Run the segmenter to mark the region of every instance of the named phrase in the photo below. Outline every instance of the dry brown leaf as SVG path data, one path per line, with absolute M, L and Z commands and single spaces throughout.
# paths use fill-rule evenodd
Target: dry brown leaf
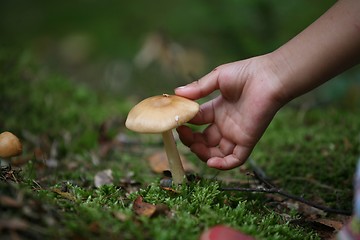
M 172 193 L 176 193 L 177 194 L 181 192 L 177 190 L 172 187 L 172 182 L 171 178 L 165 177 L 160 180 L 160 187 L 164 190 Z
M 147 159 L 149 163 L 151 169 L 156 173 L 162 173 L 165 171 L 170 170 L 166 153 L 165 151 L 157 151 L 148 157 Z M 186 157 L 180 154 L 180 158 L 182 162 L 185 171 L 188 172 L 196 172 L 196 167 L 185 158 Z
M 160 187 L 164 190 L 172 193 L 178 194 L 181 192 L 173 188 L 169 187 Z
M 313 221 L 316 222 L 317 222 L 326 226 L 333 228 L 337 231 L 338 231 L 342 228 L 344 224 L 342 222 L 330 219 L 317 219 Z
M 76 201 L 76 199 L 71 193 L 67 192 L 64 192 L 60 190 L 62 189 L 54 188 L 52 189 L 50 189 L 54 192 L 58 194 L 62 197 L 69 200 L 74 201 Z
M 147 158 L 148 161 L 151 169 L 153 171 L 156 173 L 161 173 L 167 170 L 169 170 L 169 166 L 167 158 L 166 153 L 162 151 L 163 152 L 156 152 Z
M 158 205 L 148 203 L 143 201 L 143 197 L 142 196 L 138 196 L 136 200 L 133 203 L 133 210 L 136 214 L 140 216 L 153 217 L 160 215 L 169 215 L 170 211 L 170 210 L 167 205 L 163 204 L 156 204 Z
M 311 220 L 301 219 L 296 219 L 290 221 L 293 225 L 304 227 L 308 229 L 311 229 L 318 234 L 321 239 L 334 239 L 336 232 L 334 228 L 325 224 L 323 224 L 319 222 Z
M 156 205 L 144 202 L 142 196 L 138 196 L 134 202 L 133 203 L 133 210 L 137 215 L 149 217 L 153 216 L 156 211 Z

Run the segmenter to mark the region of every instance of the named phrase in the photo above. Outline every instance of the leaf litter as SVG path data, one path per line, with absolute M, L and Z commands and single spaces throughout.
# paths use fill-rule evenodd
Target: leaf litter
M 166 153 L 165 151 L 156 151 L 146 158 L 152 171 L 156 173 L 162 173 L 169 170 L 169 165 Z M 180 154 L 180 158 L 184 168 L 185 172 L 197 172 L 198 169 L 197 169 L 195 165 L 188 161 L 186 157 L 184 155 Z
M 310 207 L 295 203 L 285 198 L 277 199 L 272 195 L 267 195 L 267 197 L 277 203 L 282 208 L 284 216 L 285 208 L 288 211 L 296 210 L 302 217 L 295 220 L 290 220 L 290 223 L 300 226 L 305 226 L 316 230 L 322 236 L 333 236 L 343 225 L 349 219 L 336 216 L 328 216 L 316 211 Z M 42 144 L 38 145 L 31 145 L 31 149 L 34 149 L 36 166 L 35 172 L 45 171 L 51 174 L 52 169 L 61 167 L 60 162 L 62 156 L 59 156 L 59 141 L 51 140 L 48 136 L 43 135 L 36 140 Z M 116 151 L 122 153 L 126 151 L 128 146 L 137 146 L 141 141 L 134 140 L 121 131 L 112 137 L 104 138 L 98 142 L 100 147 L 104 146 L 103 150 L 93 154 L 100 157 L 96 164 L 92 160 L 92 164 L 98 165 Z M 134 175 L 130 172 L 118 180 L 114 179 L 113 174 L 111 169 L 106 169 L 93 173 L 94 179 L 92 183 L 95 187 L 100 188 L 105 185 L 115 184 L 123 189 L 128 193 L 133 193 L 139 190 L 142 183 L 134 179 Z M 44 212 L 40 215 L 36 213 L 32 210 L 33 203 L 24 202 L 20 196 L 13 197 L 11 196 L 1 195 L 0 200 L 1 207 L 11 208 L 19 210 L 25 208 L 23 215 L 36 217 L 41 216 L 45 216 L 44 219 L 57 219 L 49 212 Z M 145 202 L 140 195 L 133 202 L 132 211 L 138 216 L 142 216 L 150 218 L 160 215 L 167 215 L 170 211 L 168 206 L 160 204 L 153 204 Z M 162 173 L 168 169 L 166 154 L 162 151 L 156 151 L 147 159 L 151 170 L 155 173 Z M 0 229 L 9 229 L 13 231 L 24 231 L 34 223 L 21 219 L 23 218 L 13 217 L 6 222 L 2 218 L 0 222 Z M 10 182 L 21 182 L 20 171 L 9 168 L 2 168 L 1 175 L 3 181 Z M 52 188 L 51 191 L 55 193 L 60 197 L 73 202 L 76 201 L 75 195 L 61 188 Z M 129 216 L 120 211 L 113 211 L 112 213 L 115 218 L 123 222 L 132 220 Z M 184 169 L 189 172 L 197 172 L 197 168 L 189 162 L 183 157 Z M 86 159 L 81 159 L 89 166 L 82 168 L 82 162 L 78 162 L 75 166 L 68 169 L 79 171 L 84 171 L 93 165 L 86 163 Z M 92 232 L 98 232 L 99 224 L 95 222 L 89 225 Z M 162 187 L 162 189 L 172 193 L 179 193 L 171 187 Z M 26 156 L 23 162 L 19 160 L 21 166 L 28 161 L 32 157 Z M 353 147 L 347 141 L 343 141 L 349 150 Z M 134 148 L 141 157 L 142 148 Z M 66 162 L 61 166 L 70 166 L 74 161 Z M 49 164 L 45 163 L 51 158 L 55 160 Z M 48 225 L 57 220 L 49 220 L 47 224 Z
M 132 208 L 135 213 L 136 214 L 140 216 L 151 217 L 153 217 L 161 215 L 165 215 L 170 212 L 170 209 L 164 204 L 153 204 L 145 202 L 144 201 L 142 196 L 138 196 L 134 201 L 133 203 L 133 207 Z

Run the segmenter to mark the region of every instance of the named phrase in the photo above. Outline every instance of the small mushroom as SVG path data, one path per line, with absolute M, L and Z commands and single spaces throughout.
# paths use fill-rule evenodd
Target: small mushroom
M 20 141 L 15 135 L 10 132 L 7 132 L 7 131 L 0 134 L 0 158 L 2 158 L 6 160 L 10 160 L 11 157 L 17 156 L 21 154 L 22 152 L 22 145 Z
M 168 158 L 170 170 L 175 184 L 182 184 L 185 178 L 185 174 L 176 145 L 173 135 L 172 130 L 173 129 L 187 122 L 194 117 L 199 110 L 199 104 L 191 100 L 179 96 L 164 94 L 163 95 L 155 96 L 145 99 L 132 108 L 128 115 L 125 125 L 128 129 L 142 133 L 162 133 L 165 150 Z

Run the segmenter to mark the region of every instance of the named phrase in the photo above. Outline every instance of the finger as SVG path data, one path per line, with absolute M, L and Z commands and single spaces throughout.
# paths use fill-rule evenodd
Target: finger
M 176 130 L 178 133 L 180 139 L 183 144 L 189 147 L 195 143 L 201 143 L 206 145 L 207 144 L 203 134 L 201 133 L 195 132 L 194 133 L 192 129 L 184 125 L 181 126 L 176 129 Z
M 189 147 L 194 143 L 194 135 L 193 131 L 189 127 L 183 125 L 176 128 L 176 130 L 178 133 L 180 139 L 183 144 Z
M 176 129 L 179 135 L 180 140 L 187 146 L 189 146 L 195 143 L 202 143 L 209 147 L 213 147 L 218 146 L 221 141 L 222 137 L 222 136 L 218 128 L 215 124 L 213 124 L 209 126 L 202 132 L 204 133 L 193 132 L 192 129 L 184 125 L 181 126 Z
M 217 126 L 218 125 L 212 124 L 206 128 L 200 136 L 199 136 L 198 137 L 197 142 L 201 142 L 206 144 L 209 147 L 213 147 L 218 146 L 222 138 L 222 135 L 219 130 Z M 201 139 L 199 139 L 199 137 L 203 138 Z
M 220 144 L 219 142 L 218 147 L 221 152 L 224 156 L 231 154 L 233 152 L 236 145 L 232 142 L 224 138 L 223 137 L 220 141 Z
M 197 142 L 193 144 L 192 144 L 190 148 L 192 152 L 196 154 L 201 160 L 205 162 L 209 160 L 207 159 L 210 159 L 215 156 L 218 157 L 225 157 L 225 156 L 218 147 L 209 147 L 205 144 L 203 143 Z
M 233 152 L 235 144 L 232 143 L 224 139 L 222 139 L 222 140 L 218 146 L 214 147 L 210 147 L 204 143 L 198 142 L 193 143 L 190 147 L 191 151 L 197 155 L 202 161 L 206 162 L 211 159 L 216 158 L 224 158 L 229 154 Z M 222 169 L 226 169 L 224 168 L 219 168 Z
M 179 87 L 175 89 L 175 94 L 181 96 L 191 99 L 196 100 L 194 99 L 199 99 L 208 95 L 217 89 L 218 89 L 218 80 L 219 72 L 218 68 L 215 68 L 215 69 L 197 81 L 195 81 L 185 86 Z
M 224 157 L 213 157 L 208 159 L 207 164 L 209 167 L 216 168 L 222 170 L 227 170 L 232 169 L 241 165 L 245 163 L 245 162 L 249 156 L 252 150 L 250 148 L 237 145 L 234 149 L 233 153 L 228 155 Z
M 210 142 L 212 145 L 213 146 L 217 146 L 220 140 L 216 140 L 210 139 L 208 140 L 205 134 L 203 133 L 193 132 L 193 130 L 192 129 L 188 127 L 183 125 L 183 126 L 178 127 L 176 130 L 178 133 L 180 139 L 183 144 L 189 147 L 191 147 L 193 144 L 198 143 L 204 144 L 205 146 L 209 146 L 209 145 L 208 141 L 210 140 Z
M 214 112 L 214 108 L 213 106 L 216 99 L 215 99 L 201 105 L 200 108 L 199 112 L 196 114 L 194 118 L 189 121 L 189 123 L 200 125 L 206 124 L 214 122 L 215 115 Z
M 192 131 L 189 127 L 185 126 L 181 126 L 176 129 L 179 134 L 180 139 L 184 145 L 190 147 L 191 151 L 195 153 L 198 157 L 204 161 L 210 158 L 215 157 L 223 157 L 230 154 L 234 151 L 235 144 L 227 139 L 223 138 L 219 130 L 216 125 L 211 125 L 206 129 L 205 129 L 203 133 L 197 133 Z
M 190 147 L 191 151 L 195 153 L 198 157 L 204 161 L 206 161 L 214 157 L 224 157 L 229 154 L 231 154 L 234 150 L 235 144 L 234 144 L 229 141 L 225 139 L 221 139 L 220 144 L 212 147 L 202 142 L 198 141 L 199 142 L 194 142 Z

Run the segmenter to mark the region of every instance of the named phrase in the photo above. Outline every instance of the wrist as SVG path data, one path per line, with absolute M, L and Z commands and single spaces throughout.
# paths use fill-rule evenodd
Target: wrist
M 286 60 L 284 56 L 277 52 L 274 52 L 261 56 L 263 64 L 264 69 L 263 69 L 266 74 L 265 78 L 269 84 L 268 89 L 266 92 L 267 98 L 276 103 L 281 107 L 296 97 L 289 92 L 288 79 L 290 79 L 293 74 L 293 70 Z
M 338 1 L 331 9 L 307 28 L 275 51 L 266 55 L 269 63 L 270 69 L 275 77 L 275 82 L 278 82 L 276 91 L 281 101 L 287 102 L 315 88 L 359 62 L 360 56 L 360 32 L 357 27 L 360 23 L 360 18 L 358 12 L 360 5 L 360 1 Z
M 318 59 L 314 60 L 315 56 L 312 56 L 309 52 L 303 53 L 295 46 L 289 47 L 286 45 L 266 55 L 269 60 L 269 71 L 273 73 L 274 91 L 279 101 L 285 104 L 290 101 L 298 97 L 315 88 L 328 79 L 322 70 L 324 67 L 320 64 L 316 64 L 322 61 Z

